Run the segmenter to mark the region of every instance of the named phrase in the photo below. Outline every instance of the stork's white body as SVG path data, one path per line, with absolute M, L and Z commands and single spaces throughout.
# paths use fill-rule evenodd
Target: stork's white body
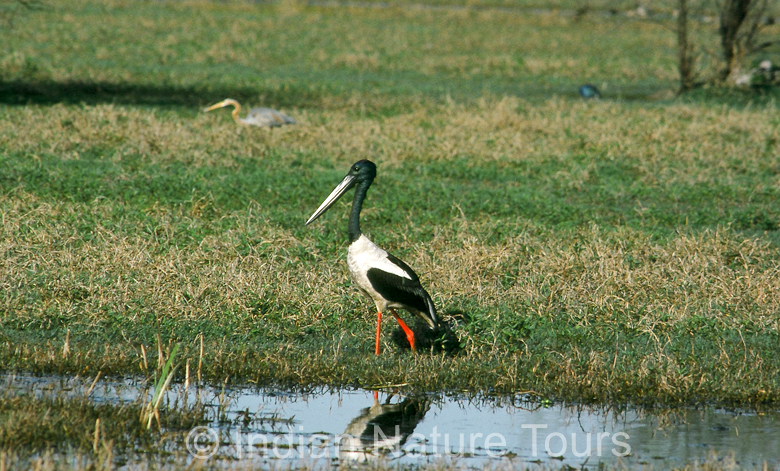
M 404 305 L 387 300 L 374 288 L 368 277 L 368 270 L 374 268 L 412 281 L 412 276 L 401 267 L 388 260 L 388 253 L 368 239 L 365 235 L 361 234 L 359 238 L 349 246 L 347 260 L 349 270 L 352 278 L 362 293 L 375 302 L 378 312 L 385 312 L 389 308 L 405 308 Z

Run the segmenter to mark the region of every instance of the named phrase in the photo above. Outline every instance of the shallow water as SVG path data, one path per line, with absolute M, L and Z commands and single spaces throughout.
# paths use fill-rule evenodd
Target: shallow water
M 715 454 L 721 457 L 731 455 L 741 467 L 780 469 L 780 413 L 736 413 L 714 409 L 641 412 L 557 405 L 547 408 L 528 403 L 523 397 L 471 398 L 452 396 L 406 395 L 360 390 L 298 394 L 268 389 L 225 389 L 174 385 L 167 397 L 167 405 L 206 403 L 211 423 L 191 430 L 185 443 L 191 457 L 226 459 L 226 463 L 249 462 L 266 467 L 288 466 L 293 468 L 311 462 L 331 464 L 384 461 L 394 464 L 423 464 L 444 458 L 470 468 L 507 464 L 544 463 L 555 466 L 594 467 L 599 464 L 652 465 L 656 469 L 701 462 Z M 93 382 L 81 379 L 56 377 L 8 376 L 0 378 L 0 390 L 16 389 L 39 394 L 89 395 L 93 400 L 119 403 L 136 401 L 149 391 L 136 381 L 98 381 L 90 391 Z
M 283 460 L 294 462 L 304 459 L 317 459 L 369 461 L 379 459 L 415 464 L 448 457 L 473 467 L 509 459 L 521 462 L 538 462 L 577 467 L 601 463 L 650 464 L 662 468 L 705 460 L 714 453 L 720 456 L 731 454 L 741 466 L 761 468 L 765 460 L 771 469 L 780 467 L 780 414 L 738 414 L 713 409 L 679 411 L 663 415 L 566 406 L 536 407 L 506 398 L 491 400 L 470 400 L 454 397 L 441 398 L 396 396 L 380 393 L 377 401 L 370 391 L 348 391 L 307 395 L 293 395 L 243 391 L 235 396 L 233 411 L 255 411 L 255 417 L 272 417 L 291 420 L 261 423 L 243 429 L 219 429 L 236 459 L 255 454 L 268 461 Z

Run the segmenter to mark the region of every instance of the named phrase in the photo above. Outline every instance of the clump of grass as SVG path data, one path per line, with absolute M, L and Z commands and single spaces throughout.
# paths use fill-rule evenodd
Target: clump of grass
M 175 344 L 163 366 L 159 370 L 159 376 L 154 384 L 152 396 L 142 409 L 141 418 L 141 422 L 146 424 L 147 429 L 151 428 L 153 420 L 156 419 L 159 427 L 161 427 L 159 409 L 163 399 L 174 376 L 179 365 L 172 366 L 180 344 Z

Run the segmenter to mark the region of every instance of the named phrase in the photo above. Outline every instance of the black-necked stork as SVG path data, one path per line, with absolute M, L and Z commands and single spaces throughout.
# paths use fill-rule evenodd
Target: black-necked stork
M 349 245 L 347 261 L 350 273 L 361 292 L 374 301 L 378 312 L 376 333 L 375 354 L 380 355 L 380 328 L 382 315 L 389 310 L 403 330 L 412 350 L 415 351 L 415 335 L 394 309 L 404 309 L 414 314 L 424 321 L 433 333 L 446 335 L 450 344 L 454 336 L 446 324 L 441 323 L 431 297 L 422 286 L 416 273 L 405 263 L 379 247 L 361 233 L 359 217 L 366 194 L 376 175 L 376 165 L 368 160 L 361 160 L 352 165 L 349 172 L 306 222 L 307 226 L 329 209 L 343 194 L 355 186 L 355 193 L 348 225 Z M 453 344 L 457 344 L 456 337 Z

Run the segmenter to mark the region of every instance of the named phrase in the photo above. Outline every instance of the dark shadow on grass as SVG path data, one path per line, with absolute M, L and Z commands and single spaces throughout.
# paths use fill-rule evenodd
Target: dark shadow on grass
M 420 97 L 427 97 L 443 101 L 452 98 L 465 102 L 487 95 L 498 96 L 516 96 L 531 102 L 540 102 L 555 96 L 579 100 L 578 84 L 555 81 L 519 81 L 486 77 L 481 80 L 466 80 L 437 77 L 433 78 L 414 73 L 395 73 L 391 79 L 381 74 L 343 74 L 340 70 L 309 77 L 306 72 L 288 81 L 282 79 L 283 85 L 277 88 L 247 87 L 228 87 L 206 83 L 201 86 L 76 80 L 72 81 L 56 81 L 43 77 L 0 79 L 0 104 L 13 106 L 67 104 L 111 104 L 164 107 L 202 107 L 229 97 L 252 106 L 259 105 L 282 108 L 312 108 L 326 106 L 324 97 L 353 97 L 355 92 L 364 94 L 369 101 L 378 96 L 387 97 L 388 104 L 382 107 L 380 115 L 393 114 L 392 110 L 385 110 L 385 106 L 405 108 L 403 103 L 414 102 Z M 636 84 L 613 86 L 603 98 L 637 102 L 655 101 L 654 95 L 664 88 L 658 84 Z
M 780 86 L 768 85 L 770 86 L 758 86 L 747 88 L 739 88 L 723 86 L 710 86 L 697 88 L 683 94 L 678 99 L 684 103 L 720 105 L 725 105 L 734 108 L 742 108 L 748 106 L 776 106 L 780 96 Z
M 293 87 L 283 87 L 278 90 L 251 88 L 225 88 L 169 86 L 159 86 L 144 84 L 79 81 L 58 82 L 51 80 L 12 80 L 4 81 L 0 80 L 0 104 L 22 106 L 26 105 L 81 104 L 94 105 L 103 103 L 168 107 L 201 107 L 229 97 L 241 101 L 256 102 L 260 96 L 264 105 L 278 107 L 305 107 L 321 103 L 322 93 L 308 89 Z
M 488 80 L 481 81 L 459 80 L 432 80 L 415 76 L 388 83 L 381 77 L 365 77 L 357 83 L 351 75 L 337 75 L 328 80 L 321 76 L 313 87 L 311 80 L 302 80 L 298 86 L 292 81 L 278 88 L 244 87 L 221 87 L 208 84 L 201 86 L 85 81 L 56 81 L 44 78 L 0 80 L 0 104 L 12 106 L 67 104 L 95 105 L 108 103 L 112 104 L 180 108 L 200 108 L 229 97 L 252 106 L 259 105 L 282 108 L 322 108 L 326 103 L 325 97 L 350 96 L 358 92 L 395 98 L 395 108 L 407 99 L 414 101 L 415 95 L 443 99 L 451 97 L 464 101 L 478 98 L 486 93 L 494 96 L 513 95 L 531 102 L 543 101 L 553 96 L 579 100 L 578 84 L 556 82 Z M 676 98 L 667 84 L 647 83 L 627 84 L 614 84 L 602 93 L 602 100 L 643 103 L 678 101 L 738 107 L 775 104 L 780 97 L 780 87 L 767 87 L 762 89 L 740 90 L 721 88 L 699 89 Z M 396 114 L 383 108 L 381 114 Z
M 451 329 L 450 325 L 446 321 L 434 329 L 432 329 L 426 324 L 417 319 L 412 328 L 414 335 L 415 345 L 417 352 L 438 354 L 441 353 L 452 356 L 457 354 L 462 348 L 460 341 L 456 335 Z M 401 350 L 409 350 L 411 347 L 406 335 L 399 327 L 394 330 L 391 335 L 392 342 Z

